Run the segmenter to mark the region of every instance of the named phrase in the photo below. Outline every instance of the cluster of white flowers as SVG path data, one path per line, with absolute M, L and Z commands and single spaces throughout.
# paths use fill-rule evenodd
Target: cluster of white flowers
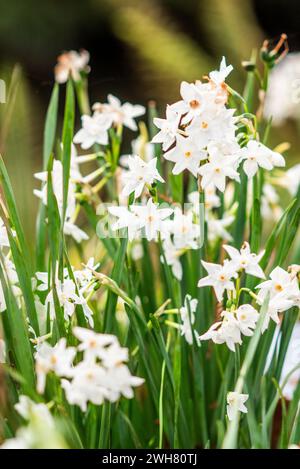
M 212 186 L 224 193 L 227 178 L 240 182 L 238 170 L 240 163 L 244 161 L 243 166 L 245 172 L 249 178 L 254 176 L 259 167 L 270 170 L 277 166 L 285 166 L 285 159 L 278 153 L 274 152 L 261 143 L 255 140 L 250 140 L 244 148 L 240 148 L 236 135 L 237 123 L 240 117 L 234 117 L 235 110 L 226 108 L 228 90 L 224 80 L 232 70 L 232 65 L 227 66 L 223 56 L 219 71 L 210 72 L 207 82 L 197 81 L 193 83 L 182 82 L 180 88 L 181 100 L 167 107 L 166 119 L 155 118 L 154 123 L 160 130 L 151 142 L 161 143 L 164 151 L 164 157 L 175 164 L 172 171 L 176 175 L 185 170 L 189 171 L 196 177 L 201 176 L 201 185 L 203 189 Z
M 55 77 L 56 82 L 61 84 L 67 82 L 70 76 L 74 81 L 79 81 L 81 78 L 81 72 L 89 73 L 90 69 L 88 65 L 90 57 L 89 51 L 83 50 L 78 52 L 73 50 L 72 51 L 66 52 L 62 54 L 57 58 L 58 62 L 54 69 Z
M 45 301 L 45 305 L 39 303 L 42 308 L 46 311 L 49 311 L 50 318 L 52 321 L 55 317 L 55 309 L 54 290 L 60 306 L 63 310 L 64 314 L 64 318 L 67 322 L 74 314 L 76 305 L 80 305 L 86 318 L 92 328 L 94 323 L 93 318 L 93 313 L 91 309 L 88 305 L 87 301 L 84 295 L 89 293 L 92 289 L 95 280 L 93 276 L 93 272 L 98 266 L 98 264 L 94 265 L 94 258 L 90 258 L 87 263 L 86 267 L 80 270 L 76 270 L 72 268 L 72 279 L 67 268 L 64 269 L 63 275 L 63 279 L 59 279 L 56 274 L 55 285 L 52 285 L 47 272 L 37 272 L 34 281 L 36 292 L 41 292 L 48 291 Z
M 132 130 L 137 130 L 137 126 L 134 119 L 143 115 L 146 112 L 144 106 L 138 105 L 133 105 L 127 102 L 122 105 L 118 98 L 110 94 L 107 97 L 108 102 L 103 104 L 99 103 L 95 103 L 93 106 L 93 116 L 85 115 L 82 116 L 82 127 L 76 134 L 73 141 L 77 144 L 80 144 L 83 149 L 88 149 L 96 144 L 107 145 L 109 140 L 108 131 L 112 126 L 125 126 Z
M 27 396 L 23 395 L 19 395 L 19 402 L 14 406 L 16 410 L 22 418 L 27 424 L 18 429 L 14 438 L 7 439 L 1 446 L 1 449 L 42 449 L 67 448 L 65 441 L 57 430 L 54 419 L 51 414 L 47 405 L 43 403 L 36 403 Z
M 131 375 L 128 367 L 123 363 L 128 361 L 128 349 L 121 347 L 116 336 L 108 334 L 98 334 L 91 330 L 75 326 L 73 333 L 80 342 L 77 348 L 67 346 L 65 337 L 61 339 L 54 347 L 45 342 L 38 345 L 35 357 L 37 378 L 37 389 L 39 393 L 43 393 L 45 389 L 47 373 L 54 372 L 61 380 L 61 384 L 65 392 L 68 402 L 73 405 L 78 405 L 82 411 L 86 411 L 88 401 L 98 405 L 102 404 L 105 399 L 115 403 L 122 395 L 129 399 L 133 397 L 133 388 L 142 384 L 145 380 Z M 74 366 L 73 362 L 78 352 L 83 352 L 83 359 Z
M 286 311 L 295 306 L 299 308 L 300 304 L 300 294 L 298 277 L 297 276 L 300 270 L 300 266 L 292 265 L 289 272 L 277 266 L 270 274 L 270 279 L 263 282 L 256 286 L 258 294 L 254 296 L 257 304 L 261 307 L 268 294 L 269 296 L 268 307 L 265 319 L 262 325 L 262 333 L 267 329 L 271 318 L 277 324 L 279 324 L 279 313 Z M 249 246 L 246 242 L 240 252 L 236 249 L 227 245 L 224 247 L 232 259 L 224 261 L 223 265 L 213 264 L 202 262 L 209 274 L 208 276 L 201 279 L 198 284 L 199 287 L 210 286 L 214 288 L 218 301 L 222 301 L 226 290 L 229 297 L 235 294 L 235 286 L 234 281 L 238 276 L 238 272 L 243 270 L 248 274 L 260 278 L 265 278 L 264 273 L 258 264 L 264 253 L 257 255 L 250 252 Z M 218 344 L 226 343 L 230 350 L 235 351 L 235 343 L 242 344 L 241 334 L 248 336 L 252 335 L 256 325 L 259 315 L 255 308 L 248 304 L 244 304 L 235 309 L 231 308 L 221 313 L 222 320 L 213 324 L 208 331 L 199 337 L 200 340 L 211 340 Z
M 252 337 L 259 315 L 255 308 L 249 304 L 243 304 L 235 310 L 228 311 L 224 311 L 221 313 L 222 321 L 219 321 L 213 324 L 207 332 L 199 337 L 199 340 L 211 340 L 217 344 L 221 344 L 226 343 L 227 347 L 232 351 L 235 352 L 235 344 L 242 344 L 241 334 Z
M 300 266 L 295 265 L 290 267 L 290 273 L 278 266 L 270 273 L 269 280 L 259 284 L 256 288 L 258 290 L 257 300 L 258 304 L 262 304 L 267 295 L 269 295 L 268 309 L 265 321 L 263 325 L 262 331 L 266 330 L 269 324 L 271 318 L 275 323 L 279 324 L 279 318 L 278 314 L 288 310 L 289 309 L 294 306 L 300 307 L 300 296 L 299 283 L 297 275 L 300 270 Z
M 201 278 L 198 283 L 198 287 L 212 286 L 216 294 L 218 301 L 222 301 L 225 291 L 230 292 L 234 292 L 235 288 L 234 281 L 232 281 L 238 277 L 238 271 L 244 271 L 250 275 L 261 278 L 265 278 L 265 275 L 259 265 L 260 260 L 264 254 L 264 251 L 257 255 L 255 253 L 251 253 L 249 244 L 245 242 L 240 251 L 228 245 L 224 245 L 223 247 L 230 256 L 230 260 L 226 259 L 225 260 L 222 265 L 210 263 L 202 261 L 203 266 L 208 271 L 208 276 Z

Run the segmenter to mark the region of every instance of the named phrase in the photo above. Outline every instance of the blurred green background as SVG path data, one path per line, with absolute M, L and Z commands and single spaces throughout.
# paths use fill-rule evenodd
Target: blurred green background
M 53 68 L 58 54 L 64 50 L 85 48 L 91 52 L 91 70 L 89 86 L 91 102 L 104 100 L 109 91 L 124 100 L 145 104 L 148 99 L 156 99 L 162 112 L 165 104 L 178 99 L 178 88 L 181 80 L 193 80 L 201 77 L 219 64 L 221 56 L 225 55 L 236 69 L 230 78 L 230 84 L 241 91 L 245 74 L 240 66 L 241 59 L 248 59 L 253 48 L 259 48 L 264 38 L 278 38 L 281 32 L 287 32 L 291 51 L 297 51 L 300 47 L 300 2 L 296 0 L 88 0 L 81 1 L 67 0 L 8 0 L 0 0 L 0 77 L 8 83 L 11 77 L 14 65 L 18 62 L 19 68 L 14 71 L 16 77 L 15 104 L 11 115 L 7 115 L 5 105 L 0 104 L 0 149 L 4 157 L 10 173 L 27 233 L 32 235 L 37 203 L 31 190 L 38 185 L 33 180 L 33 173 L 41 169 L 43 123 L 53 83 Z M 297 130 L 296 123 L 289 123 L 272 135 L 274 144 L 287 140 L 292 142 L 292 158 L 297 156 L 296 140 Z

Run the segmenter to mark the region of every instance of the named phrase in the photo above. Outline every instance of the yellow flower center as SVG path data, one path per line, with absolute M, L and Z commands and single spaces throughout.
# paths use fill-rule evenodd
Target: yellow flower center
M 192 109 L 195 109 L 199 107 L 200 106 L 200 102 L 198 100 L 194 99 L 195 100 L 191 100 L 189 104 Z

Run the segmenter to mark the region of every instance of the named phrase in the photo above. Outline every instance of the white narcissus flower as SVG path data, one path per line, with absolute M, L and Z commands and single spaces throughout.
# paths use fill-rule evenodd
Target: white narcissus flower
M 238 412 L 247 413 L 248 411 L 244 403 L 248 400 L 249 396 L 248 394 L 242 394 L 235 392 L 229 392 L 227 395 L 227 415 L 230 421 L 234 419 L 238 414 Z
M 222 192 L 225 192 L 226 182 L 226 176 L 239 182 L 240 182 L 240 177 L 237 169 L 240 156 L 234 152 L 232 154 L 227 144 L 211 142 L 208 146 L 208 152 L 209 156 L 208 163 L 201 165 L 197 172 L 202 176 L 201 183 L 202 188 L 204 189 L 209 186 L 214 186 Z
M 77 144 L 80 144 L 82 149 L 88 149 L 95 144 L 106 145 L 108 144 L 108 130 L 112 124 L 112 119 L 105 114 L 94 113 L 92 116 L 86 115 L 82 115 L 81 119 L 82 123 L 82 128 L 78 131 L 74 137 L 73 142 Z
M 103 367 L 92 361 L 82 361 L 72 369 L 72 375 L 73 377 L 71 382 L 66 379 L 61 379 L 61 385 L 65 392 L 67 401 L 72 405 L 78 405 L 84 413 L 87 409 L 87 403 L 89 401 L 96 405 L 101 405 L 105 398 L 109 398 L 109 393 L 104 384 L 106 377 L 106 373 Z
M 294 277 L 289 273 L 280 267 L 278 265 L 269 275 L 270 279 L 263 282 L 255 287 L 260 290 L 259 295 L 264 299 L 269 291 L 271 298 L 278 294 L 284 295 L 287 299 L 299 292 L 298 281 L 296 277 Z
M 163 246 L 164 256 L 161 256 L 160 260 L 162 262 L 166 261 L 166 264 L 170 266 L 172 270 L 172 272 L 175 278 L 180 281 L 182 278 L 182 267 L 181 263 L 179 259 L 182 252 L 182 251 L 177 249 L 173 243 L 170 238 L 166 237 L 163 241 Z
M 180 86 L 180 92 L 182 99 L 169 107 L 176 112 L 181 115 L 185 115 L 181 122 L 184 124 L 186 124 L 197 115 L 200 115 L 205 107 L 205 95 L 202 93 L 200 88 L 193 83 L 188 83 L 183 81 Z
M 133 191 L 136 198 L 140 197 L 144 188 L 145 184 L 151 185 L 155 180 L 159 181 L 163 183 L 164 181 L 160 175 L 156 167 L 157 161 L 157 157 L 147 162 L 143 161 L 138 155 L 134 155 L 128 157 L 128 164 L 129 170 L 123 173 L 123 180 L 125 184 L 122 192 L 121 196 L 129 196 Z
M 51 173 L 51 178 L 52 182 L 53 192 L 55 196 L 60 214 L 62 213 L 63 203 L 63 166 L 60 160 L 53 160 L 53 167 Z M 34 190 L 34 194 L 41 199 L 44 205 L 47 205 L 48 194 L 47 185 L 48 174 L 47 170 L 42 172 L 36 173 L 33 175 L 39 180 L 45 183 L 41 190 L 42 191 Z M 68 196 L 67 201 L 67 211 L 66 215 L 68 218 L 72 216 L 74 212 L 76 207 L 75 190 L 75 185 L 69 180 Z
M 253 334 L 253 330 L 255 329 L 259 316 L 259 314 L 255 308 L 249 304 L 245 304 L 240 306 L 239 307 L 235 312 L 236 317 L 238 321 L 238 325 L 240 329 L 241 333 L 247 336 L 252 336 Z
M 214 108 L 208 108 L 203 111 L 200 116 L 195 117 L 190 125 L 186 129 L 186 133 L 196 142 L 198 149 L 204 149 L 210 142 L 215 141 L 221 142 L 224 141 L 233 141 L 234 139 L 236 127 L 235 126 L 235 120 L 233 116 L 235 110 L 223 108 L 217 112 L 216 112 Z
M 248 178 L 252 178 L 257 172 L 260 167 L 267 170 L 272 170 L 274 166 L 285 166 L 285 161 L 283 157 L 278 153 L 274 152 L 260 142 L 254 140 L 250 140 L 246 147 L 242 148 L 241 152 L 242 158 L 244 160 L 243 168 Z
M 128 102 L 121 104 L 121 101 L 116 97 L 111 94 L 107 96 L 108 103 L 103 104 L 99 103 L 94 104 L 93 108 L 97 114 L 103 115 L 107 116 L 109 120 L 115 124 L 116 126 L 123 125 L 134 131 L 137 130 L 137 125 L 134 119 L 141 116 L 145 114 L 145 107 L 140 105 L 133 105 Z
M 88 64 L 90 57 L 89 52 L 85 50 L 77 51 L 72 50 L 62 54 L 57 58 L 58 62 L 54 69 L 55 77 L 56 82 L 61 84 L 66 83 L 70 76 L 75 82 L 81 79 L 80 72 L 83 71 L 87 73 L 89 72 L 90 68 L 89 69 Z
M 169 106 L 167 106 L 166 111 L 166 119 L 156 118 L 153 119 L 154 125 L 161 130 L 152 138 L 152 143 L 162 143 L 162 147 L 164 151 L 168 150 L 170 146 L 174 143 L 178 135 L 178 130 L 181 116 Z
M 233 69 L 233 65 L 226 65 L 226 60 L 224 56 L 223 55 L 220 65 L 219 70 L 213 71 L 209 73 L 209 77 L 215 84 L 220 85 L 225 82 L 226 77 L 230 74 Z
M 195 322 L 195 314 L 197 307 L 198 303 L 198 299 L 192 299 L 191 295 L 186 295 L 183 306 L 179 310 L 182 323 L 180 326 L 181 334 L 191 346 L 193 342 L 193 334 L 195 337 L 196 341 L 198 341 L 198 334 L 196 334 L 192 327 Z
M 96 358 L 101 358 L 103 351 L 103 349 L 116 343 L 118 343 L 116 336 L 109 334 L 101 334 L 85 328 L 79 327 L 74 327 L 73 332 L 74 336 L 80 341 L 80 345 L 78 346 L 78 350 L 83 352 L 86 359 Z
M 144 229 L 146 237 L 148 241 L 156 240 L 159 232 L 164 236 L 164 225 L 162 222 L 167 218 L 173 213 L 173 209 L 167 208 L 158 208 L 158 204 L 155 204 L 151 197 L 147 203 L 148 204 L 143 206 L 133 205 L 130 206 L 131 211 L 137 215 L 140 221 L 140 228 Z
M 179 135 L 176 141 L 176 146 L 164 154 L 164 157 L 168 160 L 175 163 L 172 172 L 175 175 L 179 174 L 186 169 L 189 170 L 196 178 L 199 167 L 201 161 L 207 159 L 207 154 L 203 151 L 199 149 L 194 141 L 190 138 Z
M 262 269 L 259 265 L 259 263 L 263 256 L 265 251 L 260 252 L 257 256 L 255 253 L 251 253 L 249 243 L 245 241 L 240 251 L 233 247 L 228 245 L 223 245 L 223 247 L 229 255 L 237 270 L 243 269 L 248 274 L 260 278 L 265 279 L 265 275 Z
M 72 236 L 74 240 L 78 243 L 80 243 L 85 240 L 87 240 L 90 238 L 89 237 L 86 233 L 73 223 L 70 221 L 65 221 L 64 226 L 64 234 Z
M 56 292 L 60 306 L 63 308 L 64 313 L 64 317 L 66 321 L 70 319 L 74 314 L 76 305 L 81 305 L 85 316 L 92 327 L 93 325 L 92 310 L 88 306 L 86 301 L 80 292 L 76 293 L 76 285 L 74 281 L 68 278 L 67 278 L 62 281 L 56 279 Z M 50 317 L 52 320 L 55 316 L 55 310 L 54 293 L 51 289 L 46 298 L 45 305 L 47 308 L 49 304 Z
M 113 206 L 108 208 L 108 212 L 114 217 L 119 218 L 116 222 L 111 225 L 111 229 L 114 231 L 121 230 L 127 228 L 128 232 L 128 239 L 131 241 L 138 237 L 140 235 L 141 221 L 136 213 L 130 211 L 127 207 L 121 206 Z
M 222 239 L 226 241 L 232 241 L 232 237 L 230 233 L 225 229 L 228 227 L 235 221 L 235 217 L 231 215 L 227 216 L 225 213 L 222 219 L 217 218 L 211 214 L 207 214 L 206 218 L 207 222 L 207 232 L 208 230 L 207 236 L 209 241 L 214 241 L 218 239 Z
M 99 263 L 95 263 L 95 261 L 94 257 L 90 257 L 92 258 L 89 258 L 84 268 L 79 270 L 74 270 L 74 276 L 80 289 L 81 293 L 86 292 L 88 292 L 90 287 L 94 287 L 91 284 L 94 278 L 94 273 L 92 272 L 97 270 L 100 264 Z
M 225 260 L 223 265 L 216 264 L 203 261 L 201 261 L 203 266 L 208 272 L 208 276 L 201 278 L 198 283 L 198 287 L 211 286 L 214 288 L 218 301 L 222 301 L 224 292 L 226 289 L 231 291 L 235 289 L 232 279 L 237 277 L 237 273 L 234 264 L 226 260 Z
M 233 312 L 223 311 L 222 316 L 223 320 L 215 323 L 211 326 L 207 332 L 199 336 L 199 341 L 207 340 L 211 340 L 217 344 L 221 344 L 226 343 L 227 347 L 232 351 L 235 352 L 235 344 L 242 344 L 241 333 L 238 322 Z
M 47 406 L 43 403 L 37 403 L 31 400 L 28 396 L 24 395 L 19 395 L 19 402 L 16 404 L 14 406 L 16 410 L 24 419 L 29 421 L 32 418 L 38 418 L 45 421 L 46 425 L 50 427 L 54 427 L 54 421 L 50 412 Z
M 50 346 L 47 342 L 42 342 L 37 348 L 35 356 L 35 365 L 37 377 L 37 391 L 41 394 L 44 392 L 46 383 L 46 377 L 48 373 L 52 371 L 59 376 L 70 376 L 72 372 L 72 364 L 76 354 L 76 349 L 72 347 L 66 347 L 66 338 L 61 338 L 54 347 Z
M 165 225 L 173 236 L 173 241 L 176 249 L 180 249 L 189 248 L 193 249 L 197 249 L 198 246 L 197 241 L 200 235 L 200 228 L 198 224 L 193 223 L 193 213 L 190 211 L 185 213 L 177 206 L 174 211 L 174 219 L 166 222 Z

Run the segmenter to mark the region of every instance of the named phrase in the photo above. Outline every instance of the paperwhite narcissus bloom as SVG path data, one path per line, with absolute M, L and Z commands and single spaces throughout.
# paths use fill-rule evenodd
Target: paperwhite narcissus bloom
M 189 170 L 196 178 L 199 167 L 201 161 L 207 158 L 206 153 L 198 148 L 196 144 L 191 138 L 178 135 L 176 142 L 176 146 L 164 154 L 164 156 L 166 159 L 175 163 L 172 172 L 175 175 L 179 174 L 186 169 Z
M 180 261 L 179 258 L 182 253 L 182 251 L 177 249 L 170 238 L 166 237 L 163 241 L 164 258 L 162 255 L 160 259 L 162 263 L 163 262 L 166 261 L 166 264 L 170 266 L 172 270 L 172 272 L 175 278 L 180 281 L 182 278 L 182 266 Z
M 183 306 L 179 310 L 182 323 L 180 326 L 181 333 L 185 338 L 187 342 L 191 345 L 193 344 L 193 334 L 195 337 L 195 339 L 198 343 L 198 334 L 193 330 L 192 326 L 195 322 L 195 314 L 197 307 L 198 303 L 198 299 L 192 299 L 191 295 L 186 295 Z
M 131 205 L 130 208 L 133 213 L 137 215 L 140 221 L 140 228 L 144 230 L 146 237 L 148 241 L 156 240 L 158 233 L 165 234 L 165 231 L 163 221 L 167 218 L 173 213 L 173 209 L 167 208 L 158 208 L 158 204 L 155 204 L 151 198 L 147 201 L 147 205 L 141 206 L 135 205 Z
M 224 56 L 223 55 L 220 65 L 219 70 L 213 71 L 209 73 L 209 77 L 216 85 L 220 85 L 224 82 L 227 77 L 231 72 L 233 70 L 233 66 L 231 65 L 226 66 L 226 60 Z
M 248 411 L 244 403 L 248 400 L 249 396 L 248 394 L 240 394 L 236 392 L 229 392 L 227 395 L 227 414 L 228 418 L 230 421 L 234 419 L 234 417 L 238 415 L 238 412 L 247 413 Z
M 112 120 L 109 115 L 103 114 L 95 113 L 91 116 L 87 115 L 83 115 L 81 118 L 82 124 L 82 128 L 78 131 L 74 137 L 73 142 L 77 144 L 80 144 L 82 149 L 88 149 L 95 144 L 106 145 L 108 144 L 108 130 L 112 124 Z
M 166 119 L 156 118 L 153 119 L 154 125 L 161 130 L 152 138 L 152 143 L 161 143 L 164 151 L 168 150 L 170 146 L 174 143 L 179 133 L 179 125 L 181 118 L 181 116 L 169 106 L 167 106 L 166 111 Z
M 215 108 L 203 110 L 200 116 L 195 117 L 191 123 L 186 129 L 186 133 L 194 139 L 197 144 L 198 148 L 203 149 L 212 141 L 220 142 L 225 141 L 233 141 L 235 136 L 235 120 L 233 116 L 235 110 L 223 108 L 216 113 Z
M 89 70 L 88 64 L 90 57 L 89 53 L 85 50 L 77 51 L 72 50 L 62 54 L 57 58 L 58 62 L 54 70 L 56 83 L 57 82 L 61 84 L 67 82 L 70 76 L 75 82 L 81 79 L 80 72 L 83 71 L 88 73 L 90 69 Z
M 136 198 L 140 197 L 144 188 L 145 184 L 151 185 L 156 180 L 162 182 L 164 182 L 163 178 L 160 175 L 156 167 L 157 161 L 157 157 L 147 162 L 143 161 L 138 155 L 134 155 L 128 157 L 128 164 L 129 170 L 123 173 L 123 180 L 125 185 L 122 191 L 122 196 L 129 196 L 133 191 Z
M 76 293 L 76 285 L 73 280 L 69 279 L 65 279 L 62 281 L 56 279 L 56 292 L 60 306 L 63 308 L 65 320 L 69 320 L 70 317 L 72 317 L 75 311 L 75 305 L 81 305 L 86 318 L 92 327 L 93 324 L 92 312 L 82 295 Z M 47 295 L 45 304 L 47 308 L 49 304 L 50 317 L 52 320 L 55 316 L 55 305 L 54 301 L 53 290 L 51 290 Z
M 239 160 L 239 153 L 231 153 L 231 144 L 217 144 L 213 142 L 208 145 L 208 152 L 209 156 L 208 163 L 201 165 L 197 172 L 202 176 L 201 183 L 202 188 L 204 189 L 209 186 L 214 186 L 222 192 L 225 192 L 226 182 L 226 176 L 239 182 L 240 178 L 237 168 Z
M 226 311 L 222 313 L 223 320 L 215 323 L 211 326 L 207 332 L 199 336 L 199 341 L 207 340 L 211 340 L 217 344 L 221 344 L 226 343 L 227 347 L 232 351 L 235 352 L 235 343 L 242 345 L 241 333 L 238 322 L 233 312 Z
M 16 404 L 14 406 L 16 410 L 24 419 L 28 421 L 32 418 L 37 418 L 45 421 L 46 425 L 54 428 L 54 422 L 51 414 L 47 406 L 43 403 L 36 403 L 29 398 L 28 396 L 24 395 L 19 395 L 19 402 Z
M 92 258 L 89 258 L 84 268 L 80 270 L 74 270 L 74 276 L 82 294 L 84 292 L 89 292 L 89 288 L 91 283 L 94 278 L 94 276 L 93 271 L 97 270 L 100 264 L 99 263 L 95 263 L 95 261 L 94 257 L 90 257 Z
M 107 208 L 110 214 L 119 219 L 110 226 L 113 231 L 121 230 L 127 227 L 128 233 L 128 239 L 131 241 L 135 239 L 139 236 L 140 232 L 141 225 L 141 221 L 136 213 L 131 212 L 127 207 L 121 206 L 114 206 Z
M 84 352 L 85 359 L 97 358 L 101 358 L 103 353 L 103 349 L 116 343 L 118 343 L 116 336 L 109 334 L 101 334 L 85 328 L 79 327 L 74 327 L 73 332 L 74 336 L 80 341 L 80 345 L 78 346 L 78 350 Z
M 119 125 L 123 125 L 134 131 L 138 130 L 137 129 L 137 125 L 134 119 L 141 116 L 145 114 L 145 107 L 140 105 L 133 105 L 127 102 L 121 105 L 121 101 L 116 97 L 111 94 L 107 96 L 108 103 L 103 104 L 99 103 L 95 103 L 93 107 L 96 114 L 107 116 L 107 118 L 117 126 Z
M 253 334 L 253 330 L 254 330 L 259 317 L 259 314 L 255 308 L 249 304 L 245 304 L 240 306 L 239 307 L 235 312 L 236 318 L 237 318 L 239 327 L 242 334 L 248 336 L 252 336 Z
M 173 241 L 176 249 L 184 249 L 186 248 L 197 249 L 198 246 L 197 241 L 200 235 L 200 229 L 198 224 L 193 223 L 193 213 L 190 211 L 184 214 L 179 207 L 176 207 L 174 211 L 174 216 L 173 220 L 168 220 L 165 224 L 165 226 L 173 236 Z
M 237 270 L 243 269 L 248 274 L 260 278 L 265 279 L 265 275 L 263 271 L 259 265 L 259 263 L 263 256 L 265 252 L 264 250 L 259 254 L 251 253 L 249 243 L 245 242 L 244 243 L 240 251 L 233 247 L 228 245 L 223 245 L 223 247 L 229 255 Z
M 64 234 L 72 236 L 74 240 L 78 243 L 80 243 L 85 240 L 87 240 L 90 238 L 89 237 L 86 233 L 73 223 L 70 221 L 65 221 L 64 226 Z
M 257 301 L 261 305 L 268 294 L 270 295 L 267 314 L 262 329 L 262 333 L 266 330 L 269 324 L 271 318 L 275 323 L 279 324 L 279 318 L 278 314 L 288 310 L 289 309 L 294 306 L 298 306 L 297 302 L 297 298 L 300 295 L 297 277 L 294 276 L 278 266 L 269 275 L 270 279 L 256 286 L 259 291 Z
M 218 301 L 222 301 L 224 292 L 226 290 L 234 290 L 234 284 L 232 280 L 233 278 L 237 278 L 237 274 L 236 269 L 233 263 L 225 260 L 223 265 L 216 264 L 203 261 L 201 261 L 203 266 L 207 271 L 209 275 L 200 279 L 198 283 L 198 287 L 211 286 L 214 288 Z
M 202 90 L 193 83 L 189 83 L 182 81 L 180 88 L 180 92 L 182 100 L 170 106 L 172 110 L 176 112 L 181 115 L 185 115 L 182 121 L 183 124 L 187 124 L 194 117 L 201 114 L 205 106 L 205 97 L 201 91 Z
M 283 157 L 278 153 L 274 152 L 261 143 L 255 140 L 250 140 L 247 145 L 241 150 L 242 160 L 244 160 L 243 168 L 248 177 L 251 178 L 255 175 L 260 167 L 267 170 L 272 170 L 274 166 L 285 166 L 285 161 Z
M 76 354 L 76 349 L 73 347 L 66 347 L 66 338 L 61 338 L 57 344 L 52 348 L 47 342 L 42 342 L 37 348 L 35 356 L 37 380 L 37 391 L 41 394 L 44 392 L 46 383 L 46 377 L 49 372 L 53 371 L 58 376 L 70 376 L 72 364 Z
M 229 226 L 235 221 L 235 217 L 230 215 L 226 217 L 226 212 L 222 219 L 215 218 L 214 215 L 206 214 L 207 226 L 207 234 L 208 240 L 213 242 L 220 239 L 227 241 L 232 241 L 232 237 L 230 233 L 225 229 Z
M 66 394 L 66 398 L 70 404 L 79 406 L 84 413 L 86 411 L 88 402 L 98 405 L 102 404 L 105 399 L 114 402 L 119 399 L 122 395 L 128 398 L 133 398 L 133 392 L 132 388 L 143 384 L 144 380 L 138 377 L 132 376 L 127 366 L 123 362 L 128 361 L 128 349 L 121 347 L 116 336 L 105 334 L 99 334 L 87 329 L 76 327 L 73 332 L 80 342 L 78 347 L 78 351 L 84 352 L 84 359 L 74 367 L 69 375 L 64 375 L 69 379 L 62 379 L 61 384 Z

